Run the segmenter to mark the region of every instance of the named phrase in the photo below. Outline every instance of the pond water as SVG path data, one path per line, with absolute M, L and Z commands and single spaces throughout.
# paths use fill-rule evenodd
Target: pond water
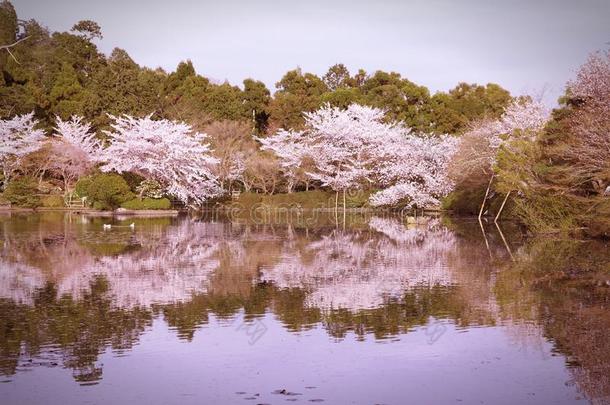
M 363 214 L 337 218 L 330 214 L 243 217 L 239 215 L 114 220 L 59 213 L 1 215 L 0 298 L 0 403 L 5 404 L 134 404 L 276 404 L 293 403 L 364 404 L 561 404 L 610 402 L 610 256 L 607 243 L 570 240 L 529 240 L 513 227 L 498 228 L 490 224 L 481 229 L 477 221 L 419 218 L 418 223 L 396 216 Z M 112 220 L 112 229 L 102 228 Z

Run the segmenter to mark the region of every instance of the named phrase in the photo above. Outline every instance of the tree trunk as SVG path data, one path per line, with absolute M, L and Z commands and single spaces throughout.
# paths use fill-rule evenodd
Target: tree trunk
M 489 193 L 492 182 L 494 178 L 494 175 L 492 175 L 488 184 L 483 201 L 481 205 L 480 211 L 478 217 L 479 222 L 481 222 L 481 218 L 484 211 L 485 204 Z
M 501 214 L 508 199 L 512 191 L 511 189 L 506 195 L 496 216 L 494 220 L 494 222 L 498 223 L 497 222 Z

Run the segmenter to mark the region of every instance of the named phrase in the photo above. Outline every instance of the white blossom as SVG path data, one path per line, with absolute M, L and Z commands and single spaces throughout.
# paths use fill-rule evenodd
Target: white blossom
M 0 120 L 0 163 L 2 166 L 5 184 L 9 181 L 12 174 L 20 165 L 25 156 L 40 149 L 45 140 L 44 130 L 34 128 L 39 124 L 37 120 L 33 118 L 33 111 L 32 113 L 16 116 L 11 119 L 4 120 Z
M 83 117 L 77 116 L 73 116 L 67 121 L 63 121 L 60 117 L 56 117 L 55 137 L 63 141 L 72 147 L 79 150 L 90 160 L 95 160 L 99 155 L 101 147 L 101 143 L 97 138 L 95 132 L 93 132 L 90 124 L 84 121 Z
M 102 171 L 134 172 L 157 181 L 162 185 L 167 193 L 175 196 L 185 202 L 192 201 L 200 203 L 221 193 L 217 178 L 213 173 L 212 168 L 219 160 L 211 156 L 209 145 L 205 143 L 207 135 L 193 131 L 189 125 L 166 120 L 154 120 L 149 116 L 142 118 L 135 118 L 128 116 L 118 117 L 110 116 L 115 121 L 112 125 L 113 131 L 105 131 L 112 143 L 103 151 L 101 159 L 104 163 L 101 167 Z

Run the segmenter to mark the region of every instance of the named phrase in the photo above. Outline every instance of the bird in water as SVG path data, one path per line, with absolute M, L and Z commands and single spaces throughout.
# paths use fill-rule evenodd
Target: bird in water
M 112 225 L 110 224 L 103 224 L 103 228 L 104 230 L 108 230 L 112 228 Z M 135 229 L 135 223 L 132 223 L 127 226 L 133 230 Z M 115 226 L 118 227 L 127 227 L 125 226 Z

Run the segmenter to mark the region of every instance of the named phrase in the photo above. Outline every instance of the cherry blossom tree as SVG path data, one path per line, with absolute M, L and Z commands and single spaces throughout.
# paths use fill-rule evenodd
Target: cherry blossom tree
M 586 62 L 579 70 L 575 80 L 568 82 L 568 89 L 573 97 L 579 98 L 587 104 L 602 107 L 607 111 L 610 110 L 610 51 L 592 53 Z
M 399 137 L 409 132 L 403 127 L 395 123 L 384 123 L 384 110 L 353 104 L 344 110 L 327 105 L 314 112 L 305 113 L 306 128 L 305 135 L 308 145 L 308 153 L 315 165 L 315 170 L 307 173 L 310 177 L 338 193 L 343 191 L 345 209 L 345 192 L 350 189 L 357 189 L 372 181 L 375 166 L 378 162 L 377 150 L 387 140 Z
M 259 139 L 264 149 L 273 151 L 280 160 L 282 169 L 287 178 L 290 191 L 302 172 L 310 179 L 318 182 L 336 192 L 336 207 L 338 203 L 339 192 L 343 192 L 345 209 L 345 194 L 347 190 L 360 188 L 372 182 L 372 177 L 377 160 L 376 152 L 386 140 L 401 136 L 408 132 L 405 128 L 397 124 L 384 122 L 384 112 L 379 109 L 353 104 L 346 109 L 337 108 L 326 105 L 318 110 L 310 113 L 305 113 L 305 129 L 301 131 L 293 131 L 281 130 L 271 137 Z M 303 165 L 306 160 L 312 163 L 310 170 Z
M 232 191 L 232 185 L 237 182 L 243 182 L 244 174 L 246 167 L 245 160 L 243 152 L 236 152 L 233 157 L 229 165 L 229 169 L 226 178 L 229 183 L 229 191 Z
M 101 144 L 92 130 L 91 125 L 85 122 L 82 117 L 75 116 L 66 122 L 59 117 L 56 118 L 55 137 L 51 144 L 52 158 L 49 163 L 49 169 L 53 172 L 58 173 L 63 179 L 66 192 L 72 183 L 92 168 L 100 155 L 101 149 Z
M 593 53 L 587 61 L 579 70 L 575 79 L 568 84 L 569 93 L 580 102 L 568 121 L 568 125 L 575 136 L 571 146 L 566 151 L 566 157 L 573 163 L 574 175 L 578 176 L 580 182 L 590 182 L 598 193 L 607 192 L 610 173 L 610 51 Z
M 408 206 L 425 206 L 438 204 L 438 198 L 450 191 L 451 185 L 445 174 L 447 163 L 457 144 L 456 138 L 420 136 L 412 134 L 409 129 L 397 123 L 384 121 L 384 110 L 353 104 L 346 109 L 334 108 L 327 105 L 314 112 L 305 114 L 305 130 L 297 132 L 281 130 L 271 137 L 259 139 L 265 149 L 273 151 L 280 161 L 291 188 L 304 161 L 309 158 L 313 163 L 313 168 L 305 174 L 336 192 L 336 206 L 339 192 L 343 192 L 345 209 L 345 191 L 373 185 L 387 188 L 371 197 L 372 205 L 395 205 L 403 202 Z
M 39 124 L 37 120 L 33 118 L 33 111 L 32 113 L 16 116 L 11 119 L 4 120 L 0 120 L 0 163 L 2 167 L 4 178 L 4 184 L 7 184 L 16 169 L 18 169 L 22 161 L 25 156 L 40 149 L 45 140 L 45 135 L 43 130 L 34 128 Z
M 111 131 L 104 131 L 111 140 L 111 145 L 104 150 L 100 160 L 104 162 L 101 167 L 102 171 L 133 172 L 158 181 L 164 188 L 167 193 L 175 196 L 185 202 L 203 203 L 206 199 L 219 195 L 222 191 L 216 177 L 213 173 L 213 168 L 219 160 L 211 156 L 209 145 L 205 143 L 207 136 L 193 131 L 189 125 L 167 120 L 153 120 L 150 115 L 143 118 L 136 118 L 129 116 L 111 117 L 114 121 Z
M 437 137 L 427 136 L 418 136 L 411 134 L 399 137 L 395 137 L 382 144 L 376 151 L 378 164 L 376 168 L 376 176 L 381 186 L 388 187 L 370 197 L 370 202 L 372 206 L 395 205 L 402 204 L 408 208 L 415 207 L 424 208 L 441 204 L 439 199 L 451 191 L 453 185 L 446 174 L 448 164 L 457 147 L 459 141 L 456 137 L 444 136 Z

